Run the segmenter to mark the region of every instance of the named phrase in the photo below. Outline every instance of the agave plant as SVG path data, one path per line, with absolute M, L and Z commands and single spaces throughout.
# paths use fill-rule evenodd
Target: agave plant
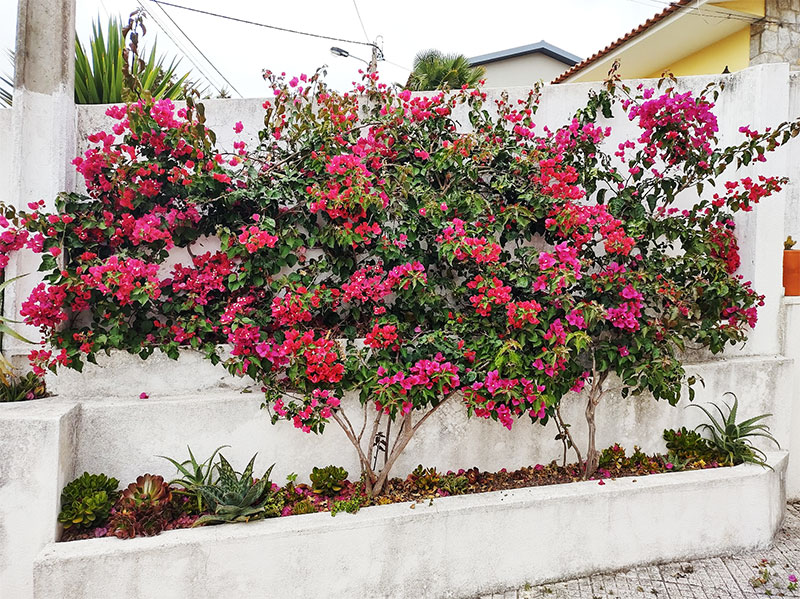
M 221 449 L 229 447 L 228 445 L 223 445 L 214 450 L 210 457 L 201 463 L 197 461 L 190 447 L 186 446 L 189 453 L 189 459 L 179 463 L 175 459 L 165 456 L 159 456 L 173 464 L 181 476 L 170 481 L 169 485 L 179 485 L 181 489 L 176 490 L 176 494 L 183 494 L 194 500 L 197 511 L 202 512 L 204 507 L 203 496 L 199 491 L 200 486 L 210 486 L 215 483 L 214 474 L 217 467 L 214 460 Z
M 734 465 L 747 462 L 767 466 L 765 453 L 753 445 L 752 440 L 756 437 L 763 437 L 773 442 L 780 448 L 778 441 L 770 434 L 768 425 L 760 422 L 772 414 L 762 414 L 751 418 L 739 423 L 736 422 L 738 407 L 738 399 L 734 393 L 728 392 L 733 398 L 733 406 L 723 401 L 727 414 L 715 403 L 711 403 L 719 415 L 719 419 L 703 406 L 691 404 L 703 411 L 711 422 L 701 424 L 694 430 L 706 430 L 710 433 L 709 445 L 723 457 L 723 464 Z
M 220 453 L 217 467 L 219 478 L 216 484 L 198 486 L 198 491 L 204 496 L 214 514 L 204 515 L 195 522 L 194 526 L 227 522 L 245 522 L 271 516 L 277 516 L 282 506 L 280 494 L 273 492 L 269 477 L 274 466 L 274 463 L 259 480 L 254 481 L 252 477 L 255 455 L 251 459 L 244 471 L 238 476 L 224 456 Z

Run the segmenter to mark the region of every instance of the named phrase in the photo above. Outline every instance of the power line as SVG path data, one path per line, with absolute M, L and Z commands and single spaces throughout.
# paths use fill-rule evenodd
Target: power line
M 405 70 L 409 72 L 413 71 L 407 67 L 391 61 L 384 59 L 383 61 L 389 64 L 394 66 Z
M 215 84 L 213 78 L 209 77 L 206 73 L 195 60 L 185 46 L 172 36 L 167 28 L 158 20 L 154 14 L 148 13 L 159 27 L 164 34 L 168 37 L 179 50 L 209 83 L 218 93 L 222 93 L 220 87 Z M 136 0 L 143 10 L 146 10 L 141 0 Z
M 370 41 L 370 37 L 367 33 L 365 26 L 358 7 L 357 0 L 353 0 L 353 4 L 359 21 L 363 32 L 367 41 Z
M 779 23 L 781 22 L 765 17 L 760 17 L 753 15 L 751 18 L 745 15 L 727 14 L 710 10 L 695 6 L 685 5 L 677 8 L 676 12 L 690 12 L 700 17 L 713 18 L 725 20 L 736 20 L 749 23 L 759 21 L 771 23 Z M 667 0 L 627 0 L 631 2 L 645 6 L 658 7 L 664 9 L 672 7 L 678 3 Z
M 372 47 L 376 45 L 371 42 L 363 42 L 326 35 L 307 32 L 266 24 L 212 12 L 175 4 L 161 0 L 149 0 L 156 4 L 168 6 L 196 13 L 241 23 L 284 32 L 322 39 Z
M 202 51 L 184 31 L 165 9 L 158 3 L 157 4 L 159 8 L 170 21 L 195 49 L 210 66 L 214 69 L 230 88 L 234 91 L 241 97 L 244 97 L 239 91 Z

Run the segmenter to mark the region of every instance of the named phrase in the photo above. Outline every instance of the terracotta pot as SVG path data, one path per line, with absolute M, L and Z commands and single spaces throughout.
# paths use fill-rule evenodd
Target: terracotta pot
M 783 267 L 783 284 L 786 296 L 800 296 L 800 250 L 784 250 Z

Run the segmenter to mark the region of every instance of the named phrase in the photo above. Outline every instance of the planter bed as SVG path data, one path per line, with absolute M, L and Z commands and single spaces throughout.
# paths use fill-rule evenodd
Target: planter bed
M 155 537 L 128 540 L 96 539 L 48 545 L 37 558 L 34 571 L 34 596 L 38 598 L 130 596 L 134 597 L 166 596 L 204 598 L 241 595 L 261 597 L 469 597 L 606 570 L 611 570 L 651 562 L 693 558 L 768 545 L 781 524 L 785 504 L 784 473 L 788 456 L 783 452 L 768 453 L 771 469 L 752 465 L 607 480 L 602 486 L 592 481 L 443 498 L 427 503 L 405 503 L 367 508 L 354 515 L 321 513 L 242 524 L 167 532 Z

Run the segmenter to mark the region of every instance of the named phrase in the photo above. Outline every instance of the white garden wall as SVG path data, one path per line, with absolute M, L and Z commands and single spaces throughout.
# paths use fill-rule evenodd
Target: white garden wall
M 80 404 L 74 460 L 75 477 L 85 471 L 105 473 L 126 482 L 145 472 L 170 476 L 174 469 L 157 455 L 185 457 L 187 443 L 198 456 L 209 454 L 219 445 L 232 445 L 223 454 L 241 467 L 258 451 L 257 464 L 262 471 L 274 462 L 273 479 L 279 483 L 292 471 L 305 481 L 313 466 L 334 464 L 346 467 L 355 476 L 359 466 L 353 449 L 337 425 L 331 422 L 323 435 L 305 434 L 284 421 L 271 425 L 258 393 L 241 393 L 242 380 L 226 376 L 224 370 L 201 361 L 200 356 L 188 354 L 177 363 L 157 355 L 152 365 L 128 354 L 116 354 L 101 367 L 88 366 L 85 376 L 68 373 L 52 378 L 50 387 L 60 394 L 46 402 Z M 476 467 L 483 469 L 517 468 L 560 458 L 563 452 L 553 424 L 543 427 L 523 418 L 509 432 L 497 422 L 466 418 L 464 408 L 455 400 L 425 422 L 395 467 L 396 476 L 405 476 L 419 463 L 442 470 Z M 784 448 L 790 447 L 790 404 L 785 400 L 792 394 L 792 362 L 782 357 L 744 357 L 686 365 L 687 373 L 703 380 L 706 386 L 698 384 L 696 403 L 720 400 L 725 392 L 735 390 L 741 401 L 741 418 L 763 413 L 773 413 L 768 422 Z M 649 452 L 663 451 L 662 431 L 666 428 L 693 427 L 705 420 L 701 410 L 687 407 L 687 397 L 676 408 L 647 396 L 624 399 L 617 394 L 609 394 L 598 407 L 598 443 L 603 448 L 617 441 L 631 451 L 636 444 Z M 579 397 L 565 399 L 563 414 L 582 449 L 585 445 L 584 403 Z M 359 407 L 355 400 L 345 406 L 353 422 L 353 410 Z M 192 388 L 191 392 L 177 393 L 179 384 Z M 800 486 L 789 491 L 800 497 Z M 138 397 L 143 391 L 150 395 L 146 400 Z
M 169 532 L 156 537 L 130 540 L 98 539 L 49 545 L 38 558 L 34 574 L 36 599 L 129 597 L 143 599 L 159 595 L 205 599 L 240 596 L 281 599 L 306 598 L 465 598 L 504 592 L 514 588 L 657 561 L 688 560 L 747 548 L 766 547 L 781 524 L 785 507 L 782 480 L 786 454 L 771 453 L 771 469 L 750 465 L 710 470 L 611 480 L 600 486 L 594 481 L 438 499 L 429 504 L 400 504 L 367 508 L 354 515 L 322 513 L 249 523 Z

